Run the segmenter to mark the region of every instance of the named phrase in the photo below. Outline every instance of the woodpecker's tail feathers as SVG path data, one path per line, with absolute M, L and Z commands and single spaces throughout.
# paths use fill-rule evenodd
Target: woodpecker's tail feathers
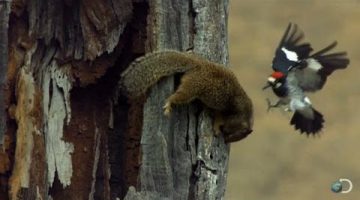
M 300 130 L 301 134 L 304 133 L 305 133 L 308 135 L 315 135 L 319 133 L 323 127 L 324 119 L 323 120 L 323 115 L 319 112 L 313 108 L 314 118 L 312 119 L 307 118 L 297 111 L 294 114 L 291 120 L 290 124 L 293 125 L 294 125 L 295 130 Z

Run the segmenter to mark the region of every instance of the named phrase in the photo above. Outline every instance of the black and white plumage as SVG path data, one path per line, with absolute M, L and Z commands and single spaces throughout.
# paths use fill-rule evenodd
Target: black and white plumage
M 278 104 L 268 106 L 272 107 L 276 107 L 280 105 L 285 105 L 289 111 L 295 112 L 290 122 L 294 127 L 302 133 L 311 134 L 315 134 L 321 131 L 324 122 L 323 115 L 313 108 L 309 98 L 305 94 L 305 92 L 314 92 L 323 88 L 328 76 L 332 74 L 335 70 L 344 69 L 348 66 L 349 60 L 346 56 L 346 52 L 326 54 L 337 45 L 336 41 L 316 53 L 310 54 L 313 49 L 309 43 L 300 43 L 304 35 L 296 26 L 290 23 L 276 50 L 272 66 L 274 73 L 268 79 L 268 86 L 271 86 L 274 92 L 279 98 Z
M 300 131 L 302 133 L 311 134 L 315 134 L 319 132 L 323 127 L 324 120 L 322 114 L 315 109 L 314 109 L 310 100 L 305 94 L 303 90 L 299 87 L 298 80 L 292 70 L 287 76 L 279 72 L 274 72 L 268 79 L 268 84 L 272 87 L 273 91 L 279 98 L 278 102 L 274 105 L 269 104 L 269 108 L 271 107 L 286 106 L 286 111 L 295 112 L 290 122 L 291 125 L 294 125 L 295 129 Z
M 296 24 L 289 24 L 277 48 L 275 52 L 275 56 L 272 62 L 272 67 L 274 71 L 279 71 L 287 75 L 289 70 L 294 67 L 299 66 L 302 60 L 308 58 L 310 53 L 312 50 L 310 43 L 300 43 L 304 36 L 303 32 L 299 30 Z
M 305 91 L 314 92 L 321 89 L 324 85 L 326 81 L 328 76 L 332 74 L 336 70 L 340 69 L 344 69 L 349 65 L 349 60 L 346 56 L 346 52 L 342 52 L 327 54 L 326 53 L 333 49 L 338 43 L 334 42 L 332 44 L 321 50 L 313 54 L 307 58 L 302 60 L 299 65 L 300 66 L 295 67 L 294 71 L 299 82 L 299 86 Z

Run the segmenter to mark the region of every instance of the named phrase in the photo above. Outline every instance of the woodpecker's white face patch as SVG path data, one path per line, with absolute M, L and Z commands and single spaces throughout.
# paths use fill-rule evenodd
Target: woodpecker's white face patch
M 276 79 L 273 77 L 269 77 L 268 80 L 268 82 L 273 83 L 274 83 Z
M 298 56 L 295 52 L 287 50 L 285 47 L 282 47 L 281 49 L 285 54 L 288 60 L 297 62 L 298 60 Z
M 308 67 L 313 70 L 316 71 L 320 70 L 320 69 L 324 67 L 316 60 L 312 58 L 308 58 L 310 59 L 307 59 Z

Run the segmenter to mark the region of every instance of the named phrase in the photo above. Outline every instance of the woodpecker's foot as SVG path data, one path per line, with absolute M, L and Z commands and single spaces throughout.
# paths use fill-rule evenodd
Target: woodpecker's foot
M 171 104 L 168 100 L 163 107 L 164 111 L 164 115 L 168 117 L 170 117 L 170 116 L 172 109 Z
M 280 103 L 279 100 L 276 104 L 272 104 L 270 100 L 270 99 L 267 98 L 266 100 L 267 102 L 267 107 L 268 105 L 267 110 L 268 113 L 272 107 L 273 108 L 279 107 Z

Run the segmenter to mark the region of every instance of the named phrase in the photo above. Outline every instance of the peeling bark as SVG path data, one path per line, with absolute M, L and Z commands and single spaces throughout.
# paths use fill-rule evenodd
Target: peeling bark
M 34 109 L 36 109 L 35 104 L 35 86 L 33 76 L 27 72 L 25 67 L 20 72 L 18 81 L 17 90 L 16 92 L 18 101 L 15 110 L 15 118 L 17 122 L 18 126 L 17 133 L 17 140 L 16 144 L 15 161 L 12 178 L 10 181 L 12 186 L 10 191 L 11 199 L 15 199 L 19 192 L 21 188 L 28 188 L 30 183 L 30 167 L 32 163 L 32 154 L 34 146 L 34 135 L 39 133 L 37 125 L 37 120 L 32 114 Z
M 58 67 L 54 61 L 48 68 L 49 71 L 45 72 L 45 76 L 43 80 L 45 84 L 43 88 L 45 98 L 50 101 L 45 101 L 43 106 L 45 115 L 45 125 L 44 129 L 46 141 L 46 157 L 48 168 L 47 172 L 48 176 L 48 184 L 52 185 L 54 181 L 56 172 L 59 180 L 63 187 L 69 186 L 71 183 L 71 178 L 73 174 L 71 155 L 74 150 L 74 145 L 63 140 L 64 129 L 63 128 L 67 118 L 70 123 L 70 118 L 69 114 L 71 109 L 66 103 L 68 99 L 66 97 L 70 96 L 69 92 L 71 88 L 71 83 L 67 78 L 63 79 L 62 78 L 67 76 L 61 71 L 67 68 L 62 68 L 58 71 Z

